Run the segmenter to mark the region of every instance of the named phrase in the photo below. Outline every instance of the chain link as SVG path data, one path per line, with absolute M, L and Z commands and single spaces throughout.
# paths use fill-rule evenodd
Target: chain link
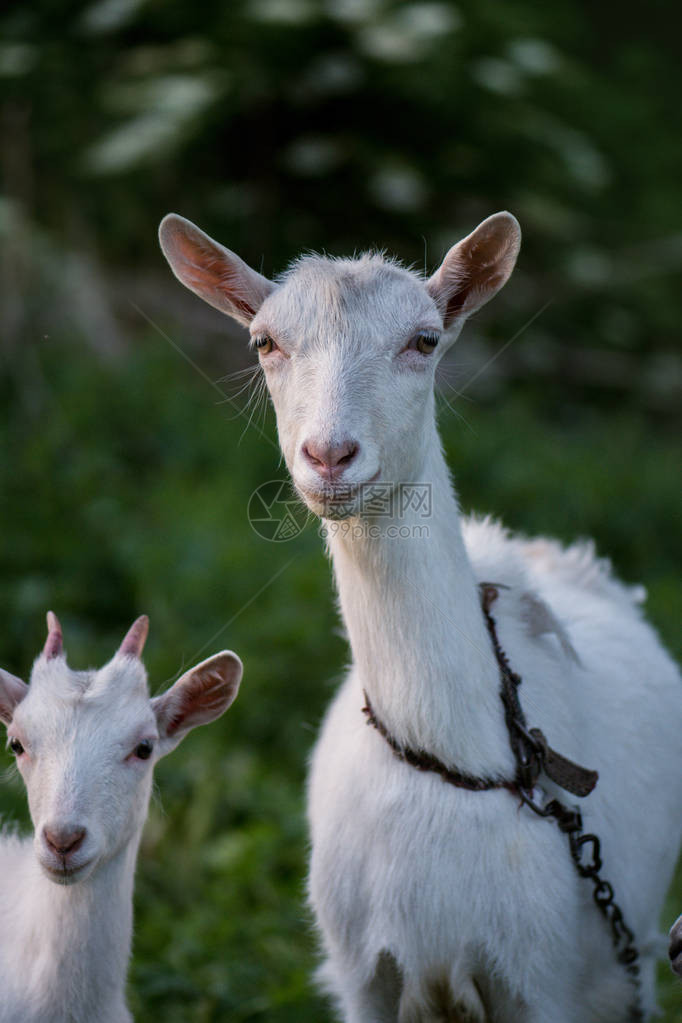
M 519 793 L 523 802 L 536 814 L 545 818 L 553 818 L 562 832 L 568 835 L 571 856 L 579 876 L 592 880 L 594 901 L 609 925 L 617 959 L 624 967 L 634 988 L 634 1000 L 629 1012 L 629 1023 L 644 1023 L 645 1017 L 640 1005 L 639 954 L 634 942 L 634 934 L 625 922 L 621 908 L 615 901 L 614 892 L 611 883 L 599 875 L 602 865 L 600 841 L 597 835 L 583 831 L 582 815 L 578 809 L 569 807 L 557 799 L 552 799 L 544 806 L 536 802 L 531 793 L 520 789 Z
M 548 748 L 544 735 L 536 729 L 528 729 L 517 691 L 521 681 L 520 676 L 511 670 L 506 656 L 499 643 L 495 622 L 489 607 L 497 596 L 497 587 L 493 584 L 481 584 L 482 607 L 500 669 L 501 679 L 501 694 L 511 746 L 517 765 L 517 787 L 521 800 L 538 816 L 555 820 L 560 831 L 568 836 L 570 853 L 578 874 L 592 882 L 594 902 L 609 925 L 617 960 L 624 968 L 633 987 L 633 1000 L 629 1009 L 628 1023 L 645 1023 L 645 1016 L 641 1006 L 641 990 L 639 953 L 634 941 L 634 934 L 626 923 L 620 906 L 616 903 L 612 885 L 600 875 L 602 865 L 600 840 L 597 835 L 584 831 L 581 813 L 577 807 L 569 807 L 554 797 L 545 805 L 538 804 L 533 795 L 536 781 L 544 767 Z

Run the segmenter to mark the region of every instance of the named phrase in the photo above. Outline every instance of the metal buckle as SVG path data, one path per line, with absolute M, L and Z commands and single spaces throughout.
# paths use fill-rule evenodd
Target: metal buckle
M 530 808 L 537 815 L 544 818 L 551 816 L 552 814 L 551 804 L 543 805 L 537 802 L 533 797 L 534 787 L 527 789 L 524 787 L 519 787 L 518 792 L 522 802 Z

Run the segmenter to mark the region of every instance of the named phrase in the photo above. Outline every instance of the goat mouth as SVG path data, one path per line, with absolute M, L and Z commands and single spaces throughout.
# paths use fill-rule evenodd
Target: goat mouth
M 58 867 L 42 863 L 42 866 L 49 879 L 58 884 L 66 886 L 77 883 L 88 873 L 93 861 L 90 859 L 75 866 L 67 866 L 64 864 Z
M 322 491 L 301 490 L 301 494 L 310 511 L 321 519 L 342 520 L 353 517 L 358 513 L 359 501 L 359 492 L 357 487 Z
M 319 504 L 336 504 L 347 503 L 355 500 L 359 491 L 358 485 L 353 487 L 341 487 L 329 488 L 317 491 L 309 489 L 301 490 L 304 497 Z
M 298 490 L 306 501 L 310 501 L 325 508 L 346 505 L 353 505 L 362 493 L 363 489 L 378 481 L 381 471 L 380 469 L 369 479 L 361 482 L 350 484 L 342 483 L 325 485 L 319 490 L 298 486 Z

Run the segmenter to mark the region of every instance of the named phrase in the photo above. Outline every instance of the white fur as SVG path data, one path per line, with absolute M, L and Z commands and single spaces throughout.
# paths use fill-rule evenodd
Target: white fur
M 555 541 L 515 539 L 491 520 L 461 520 L 435 425 L 433 390 L 435 365 L 464 322 L 509 277 L 518 248 L 518 224 L 500 213 L 452 249 L 429 282 L 374 254 L 354 260 L 302 259 L 277 283 L 267 281 L 183 219 L 170 214 L 161 225 L 161 244 L 177 276 L 202 297 L 250 325 L 277 415 L 281 447 L 296 487 L 311 509 L 325 520 L 340 605 L 353 653 L 353 666 L 327 714 L 312 759 L 308 792 L 312 847 L 309 890 L 326 957 L 320 976 L 346 1023 L 434 1023 L 439 1020 L 514 1023 L 624 1023 L 633 991 L 616 959 L 607 926 L 592 902 L 592 884 L 576 875 L 566 837 L 504 790 L 475 793 L 456 789 L 399 761 L 362 715 L 363 690 L 395 739 L 471 774 L 513 778 L 515 769 L 499 694 L 499 672 L 480 608 L 478 581 L 504 584 L 492 609 L 502 646 L 523 679 L 520 695 L 530 726 L 541 727 L 554 749 L 601 773 L 597 789 L 580 804 L 586 826 L 602 839 L 604 870 L 640 948 L 644 1011 L 654 1007 L 654 961 L 660 950 L 658 917 L 679 849 L 681 828 L 682 693 L 678 671 L 638 608 L 643 596 L 619 583 L 588 545 L 562 549 Z M 417 509 L 383 519 L 363 510 L 357 488 L 373 479 L 395 488 L 400 483 L 432 485 L 432 516 L 424 520 Z M 416 334 L 453 328 L 430 355 L 413 349 Z M 542 777 L 544 793 L 578 803 Z M 336 465 L 339 451 L 355 453 Z
M 163 697 L 149 698 L 145 669 L 138 657 L 119 653 L 101 671 L 71 672 L 62 655 L 36 659 L 29 687 L 0 669 L 0 715 L 7 725 L 9 738 L 19 738 L 25 750 L 17 759 L 26 786 L 34 829 L 33 838 L 21 838 L 6 830 L 0 834 L 0 1023 L 123 1023 L 132 1019 L 125 1003 L 125 984 L 132 932 L 132 897 L 136 857 L 149 802 L 154 761 L 174 747 L 190 727 L 219 715 L 236 695 L 242 664 L 227 650 L 187 673 Z M 45 828 L 84 827 L 87 833 L 78 850 L 62 857 L 46 841 Z M 174 712 L 181 691 L 185 696 L 184 719 L 169 728 L 166 720 L 172 700 Z M 138 759 L 133 753 L 143 739 L 151 740 L 155 748 L 149 760 Z M 197 684 L 200 671 L 206 688 L 207 669 L 214 671 L 214 684 L 210 702 Z M 217 700 L 217 673 L 222 674 L 225 687 Z

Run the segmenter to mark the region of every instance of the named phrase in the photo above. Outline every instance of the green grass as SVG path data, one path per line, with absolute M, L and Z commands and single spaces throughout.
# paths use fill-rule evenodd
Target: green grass
M 129 1000 L 137 1018 L 189 1023 L 227 1020 L 302 1023 L 331 1019 L 329 1009 L 313 992 L 314 941 L 304 900 L 306 842 L 302 800 L 306 763 L 318 724 L 348 657 L 336 614 L 329 570 L 313 523 L 289 543 L 269 544 L 251 530 L 246 513 L 249 496 L 264 481 L 283 478 L 271 414 L 263 436 L 238 415 L 156 335 L 140 340 L 121 364 L 105 365 L 77 345 L 53 344 L 19 353 L 1 382 L 0 464 L 2 665 L 24 674 L 44 640 L 44 610 L 51 606 L 62 618 L 67 649 L 75 667 L 104 663 L 137 613 L 150 613 L 151 632 L 145 657 L 153 687 L 162 688 L 183 667 L 226 645 L 238 651 L 247 666 L 241 696 L 223 720 L 194 734 L 157 769 L 158 789 L 141 849 L 136 894 L 136 931 Z M 464 506 L 495 512 L 513 528 L 561 536 L 592 535 L 623 577 L 647 583 L 650 614 L 673 651 L 680 656 L 682 539 L 671 523 L 679 499 L 675 436 L 633 410 L 551 403 L 545 394 L 498 398 L 496 405 L 459 404 L 467 426 L 443 409 L 442 424 L 447 452 Z M 681 1019 L 682 988 L 662 964 L 660 993 L 666 1023 Z M 22 790 L 6 785 L 1 803 L 6 814 L 26 821 Z M 664 916 L 668 925 L 682 908 L 681 875 Z M 216 379 L 230 367 L 208 362 L 207 372 Z

